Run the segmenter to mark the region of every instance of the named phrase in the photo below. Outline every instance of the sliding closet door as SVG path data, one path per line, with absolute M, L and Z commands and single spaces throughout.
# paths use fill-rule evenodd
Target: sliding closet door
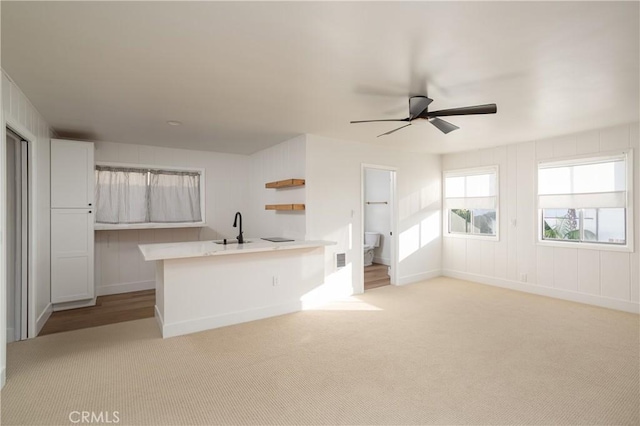
M 7 162 L 6 173 L 7 191 L 6 195 L 7 263 L 6 277 L 7 287 L 7 342 L 27 339 L 27 318 L 28 258 L 28 213 L 29 209 L 28 200 L 28 143 L 11 132 L 7 130 L 6 147 L 6 156 Z

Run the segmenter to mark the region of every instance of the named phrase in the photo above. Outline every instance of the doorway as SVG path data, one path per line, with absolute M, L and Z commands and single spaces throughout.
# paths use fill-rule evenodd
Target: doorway
M 6 209 L 6 266 L 6 270 L 7 331 L 7 342 L 28 339 L 28 315 L 29 261 L 28 257 L 29 249 L 29 193 L 30 189 L 28 164 L 29 146 L 28 141 L 9 129 L 6 129 Z
M 363 165 L 362 174 L 362 209 L 363 273 L 364 292 L 366 291 L 395 283 L 395 272 L 396 268 L 394 236 L 395 220 L 395 169 L 383 166 Z

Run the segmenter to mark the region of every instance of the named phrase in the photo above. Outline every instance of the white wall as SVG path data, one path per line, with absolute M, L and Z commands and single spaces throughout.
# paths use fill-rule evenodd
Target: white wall
M 3 71 L 2 82 L 2 107 L 4 114 L 5 124 L 30 142 L 30 164 L 29 177 L 31 184 L 30 213 L 31 229 L 30 246 L 29 250 L 30 264 L 29 271 L 34 295 L 30 298 L 29 313 L 31 321 L 28 333 L 29 337 L 35 337 L 51 314 L 50 293 L 50 130 L 48 125 L 13 81 Z M 2 130 L 2 151 L 5 152 L 5 132 Z M 3 187 L 3 198 L 7 188 Z
M 232 227 L 235 211 L 247 212 L 249 205 L 250 159 L 248 156 L 189 150 L 164 148 L 150 146 L 104 142 L 96 142 L 95 158 L 97 162 L 107 162 L 204 168 L 206 179 L 206 228 L 197 228 L 97 231 L 95 241 L 95 275 L 97 295 L 110 294 L 154 288 L 155 272 L 155 262 L 144 262 L 138 248 L 138 244 L 228 238 L 237 236 L 237 229 Z M 245 219 L 243 225 L 246 237 L 253 235 L 253 224 Z
M 447 237 L 443 241 L 443 267 L 445 275 L 566 299 L 624 310 L 638 312 L 639 294 L 639 249 L 640 211 L 638 207 L 640 183 L 638 177 L 640 173 L 638 123 L 549 139 L 442 156 L 443 170 L 499 164 L 500 182 L 500 240 L 496 242 Z M 635 253 L 600 250 L 542 246 L 536 244 L 536 218 L 535 183 L 537 160 L 611 151 L 630 147 L 634 149 L 634 191 Z M 521 281 L 522 274 L 526 274 L 526 282 Z
M 265 183 L 294 178 L 304 179 L 306 175 L 306 136 L 302 135 L 251 155 L 251 168 L 250 209 L 247 216 L 247 224 L 251 224 L 256 233 L 244 235 L 257 237 L 278 236 L 297 239 L 304 239 L 306 232 L 306 219 L 304 211 L 281 211 L 265 210 L 265 204 L 285 204 L 289 203 L 304 204 L 306 191 L 304 186 L 300 187 L 276 189 L 265 189 Z
M 317 290 L 317 294 L 311 296 L 320 298 L 364 292 L 362 271 L 363 259 L 361 231 L 362 206 L 361 201 L 361 168 L 363 163 L 397 168 L 398 229 L 399 251 L 398 284 L 405 284 L 441 275 L 441 231 L 440 220 L 441 198 L 441 180 L 440 155 L 399 152 L 372 145 L 331 139 L 307 134 L 306 204 L 307 238 L 336 241 L 338 245 L 326 247 L 325 271 L 326 277 L 323 288 Z M 346 253 L 346 267 L 339 270 L 335 268 L 335 253 Z
M 391 223 L 391 172 L 387 170 L 365 168 L 364 197 L 365 203 L 363 207 L 364 217 L 364 232 L 372 232 L 380 234 L 380 246 L 374 250 L 374 262 L 379 264 L 390 265 L 391 247 L 390 241 Z M 388 204 L 367 204 L 367 202 L 379 203 L 384 202 Z

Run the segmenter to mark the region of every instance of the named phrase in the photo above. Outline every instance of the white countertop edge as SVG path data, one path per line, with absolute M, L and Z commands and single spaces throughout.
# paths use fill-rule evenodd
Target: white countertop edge
M 146 261 L 168 260 L 173 259 L 241 254 L 250 253 L 268 252 L 278 250 L 289 250 L 327 246 L 336 244 L 336 242 L 321 240 L 297 240 L 289 242 L 272 242 L 255 238 L 247 238 L 251 243 L 241 245 L 237 244 L 217 244 L 212 241 L 201 241 L 169 243 L 149 244 L 140 244 L 138 247 Z
M 161 223 L 155 222 L 153 223 L 145 223 L 123 224 L 111 224 L 97 223 L 93 226 L 95 231 L 131 230 L 156 229 L 165 229 L 188 228 L 198 228 L 205 227 L 206 223 L 202 222 L 186 223 Z

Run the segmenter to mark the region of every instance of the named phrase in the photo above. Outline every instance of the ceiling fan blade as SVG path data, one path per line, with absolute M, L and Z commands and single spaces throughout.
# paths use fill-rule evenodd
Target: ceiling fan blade
M 447 134 L 452 131 L 459 129 L 460 128 L 448 122 L 438 118 L 433 118 L 428 121 L 444 133 Z
M 359 123 L 378 122 L 405 122 L 410 121 L 409 117 L 404 119 L 386 119 L 372 120 L 368 120 L 352 121 L 349 123 L 354 124 Z
M 497 108 L 496 104 L 484 104 L 486 105 L 481 105 L 465 107 L 442 110 L 429 112 L 423 114 L 423 118 L 428 118 L 444 116 L 476 115 L 477 114 L 493 114 L 497 112 Z
M 378 137 L 379 137 L 391 134 L 399 130 L 409 126 L 412 124 L 410 123 L 407 124 L 398 128 L 394 129 L 390 131 L 377 136 Z
M 429 105 L 433 100 L 425 96 L 416 96 L 409 98 L 410 119 L 414 119 L 420 116 L 424 112 L 426 111 Z

